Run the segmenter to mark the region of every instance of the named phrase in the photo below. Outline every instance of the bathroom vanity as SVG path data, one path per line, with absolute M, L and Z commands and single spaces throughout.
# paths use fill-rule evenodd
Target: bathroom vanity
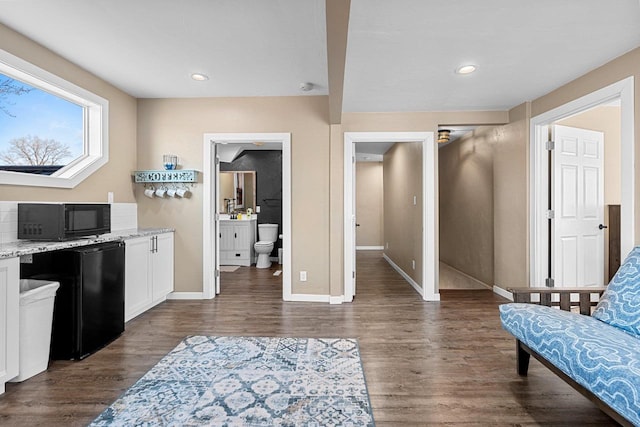
M 254 262 L 255 258 L 254 246 L 256 239 L 257 219 L 246 220 L 226 219 L 221 219 L 219 222 L 220 252 L 220 265 L 232 265 L 249 266 Z

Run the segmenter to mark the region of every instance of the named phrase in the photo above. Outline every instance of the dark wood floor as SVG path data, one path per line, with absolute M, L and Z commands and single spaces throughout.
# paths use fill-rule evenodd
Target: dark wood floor
M 86 425 L 155 364 L 185 336 L 198 334 L 215 335 L 324 337 L 355 337 L 359 339 L 363 364 L 377 426 L 441 425 L 616 425 L 607 416 L 536 361 L 532 359 L 528 378 L 519 378 L 515 372 L 515 343 L 500 327 L 497 306 L 506 301 L 487 290 L 467 291 L 442 291 L 440 303 L 423 302 L 411 287 L 400 278 L 377 253 L 358 253 L 358 294 L 352 304 L 286 303 L 281 302 L 280 277 L 273 277 L 273 271 L 242 268 L 233 273 L 223 273 L 222 294 L 213 301 L 168 301 L 128 323 L 124 334 L 108 347 L 80 362 L 52 362 L 49 371 L 20 384 L 7 384 L 7 392 L 0 397 L 0 426 L 79 426 Z

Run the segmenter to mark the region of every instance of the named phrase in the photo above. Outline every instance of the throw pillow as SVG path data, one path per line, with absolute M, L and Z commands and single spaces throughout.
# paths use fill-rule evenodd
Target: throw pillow
M 592 316 L 606 323 L 624 330 L 629 333 L 640 338 L 640 246 L 633 249 L 615 275 L 602 296 Z

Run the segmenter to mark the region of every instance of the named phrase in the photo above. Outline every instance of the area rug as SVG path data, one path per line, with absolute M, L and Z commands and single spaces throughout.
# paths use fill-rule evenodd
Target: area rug
M 240 266 L 231 266 L 221 265 L 220 267 L 220 271 L 223 272 L 234 272 L 240 268 Z
M 356 339 L 336 339 L 190 336 L 186 338 L 96 419 L 91 426 L 340 426 L 373 426 L 374 422 Z

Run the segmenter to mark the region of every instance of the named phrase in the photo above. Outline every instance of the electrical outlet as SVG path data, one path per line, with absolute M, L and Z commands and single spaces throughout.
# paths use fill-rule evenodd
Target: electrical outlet
M 413 198 L 413 204 L 414 206 L 417 205 L 417 196 L 414 195 Z
M 300 281 L 303 282 L 307 281 L 307 271 L 300 271 Z
M 108 203 L 114 203 L 114 193 L 112 192 L 108 192 Z
M 255 208 L 255 212 L 256 214 L 260 213 L 260 207 L 258 204 Z
M 412 269 L 415 270 L 415 260 L 412 260 Z

